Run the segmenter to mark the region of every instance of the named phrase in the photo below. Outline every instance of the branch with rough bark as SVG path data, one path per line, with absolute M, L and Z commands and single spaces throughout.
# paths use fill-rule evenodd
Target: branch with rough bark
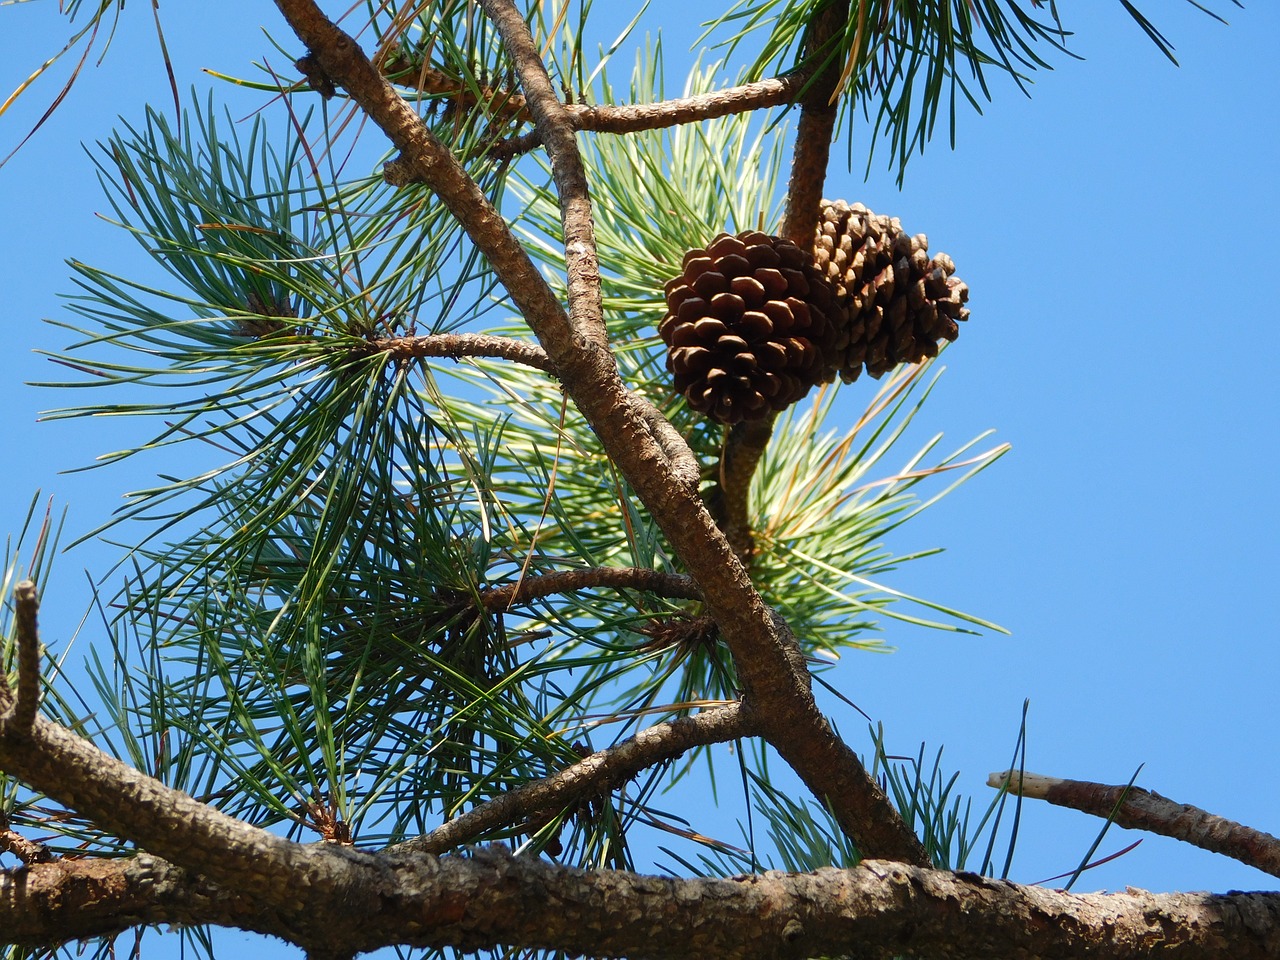
M 398 361 L 405 361 L 433 357 L 457 359 L 463 357 L 484 357 L 506 359 L 554 374 L 553 366 L 543 350 L 535 344 L 512 338 L 482 334 L 435 334 L 422 336 L 409 336 L 375 339 L 370 344 L 373 349 L 386 353 Z
M 574 130 L 615 134 L 631 133 L 696 122 L 788 104 L 804 89 L 810 77 L 807 70 L 798 70 L 787 75 L 737 85 L 690 96 L 649 103 L 617 104 L 564 103 L 563 107 Z M 498 118 L 532 122 L 525 97 L 512 91 L 481 87 L 478 95 L 462 80 L 425 65 L 418 70 L 398 58 L 384 62 L 384 76 L 415 93 L 447 98 L 463 109 L 484 105 L 486 113 Z M 540 133 L 537 129 L 527 133 L 496 141 L 487 148 L 488 155 L 499 158 L 518 156 L 544 144 Z M 321 79 L 317 92 L 331 92 Z
M 989 775 L 988 785 L 999 788 L 1008 785 L 1009 791 L 1031 799 L 1040 799 L 1055 805 L 1071 808 L 1109 820 L 1124 828 L 1138 829 L 1184 841 L 1200 848 L 1225 855 L 1280 878 L 1280 838 L 1215 815 L 1198 807 L 1179 803 L 1142 788 L 1063 779 L 1016 771 L 1005 771 Z
M 615 105 L 565 104 L 570 120 L 576 130 L 615 134 L 631 133 L 702 121 L 787 104 L 793 101 L 810 78 L 807 72 L 799 71 L 789 75 L 739 85 L 692 96 L 651 103 Z M 535 131 L 498 141 L 489 150 L 497 158 L 516 156 L 542 145 L 541 133 Z
M 599 587 L 641 590 L 676 599 L 701 599 L 696 583 L 689 577 L 650 569 L 626 567 L 599 567 L 574 570 L 560 571 L 522 578 L 514 583 L 485 589 L 481 594 L 481 602 L 488 610 L 500 610 L 534 599 L 584 589 Z
M 1280 894 L 1069 894 L 966 874 L 955 874 L 872 860 L 852 870 L 824 869 L 802 875 L 771 873 L 725 879 L 690 880 L 568 868 L 494 848 L 478 849 L 466 857 L 364 854 L 333 843 L 313 848 L 323 872 L 350 876 L 351 900 L 288 921 L 262 901 L 219 887 L 148 855 L 122 860 L 59 861 L 0 876 L 0 928 L 12 944 L 37 946 L 70 938 L 115 934 L 134 924 L 224 924 L 299 941 L 328 956 L 348 956 L 392 945 L 479 950 L 514 945 L 582 954 L 675 960 L 782 958 L 840 955 L 872 960 L 897 956 L 983 960 L 996 955 L 1014 960 L 1132 960 L 1157 956 L 1165 960 L 1268 960 L 1280 952 Z
M 452 155 L 347 35 L 328 19 L 312 0 L 276 0 L 277 5 L 308 51 L 308 57 L 334 85 L 342 87 L 401 152 L 393 172 L 398 182 L 421 181 L 436 193 L 486 257 L 546 351 L 567 393 L 598 435 L 605 450 L 643 502 L 698 585 L 734 659 L 745 696 L 761 719 L 761 732 L 865 852 L 920 864 L 929 862 L 924 849 L 865 770 L 855 753 L 837 737 L 813 700 L 806 666 L 787 627 L 766 608 L 730 546 L 695 491 L 672 475 L 672 461 L 621 380 L 600 319 L 598 268 L 590 227 L 590 203 L 573 132 L 520 15 L 511 4 L 491 0 L 486 5 L 500 31 L 515 47 L 512 54 L 528 107 L 547 146 L 563 207 L 570 302 L 567 314 L 501 217 Z
M 469 842 L 491 830 L 517 822 L 539 811 L 564 807 L 583 798 L 607 792 L 651 766 L 671 761 L 694 748 L 754 735 L 756 725 L 741 703 L 733 703 L 707 709 L 697 714 L 649 727 L 613 747 L 597 752 L 543 780 L 531 782 L 473 808 L 423 836 L 397 845 L 390 852 L 411 851 L 438 855 Z

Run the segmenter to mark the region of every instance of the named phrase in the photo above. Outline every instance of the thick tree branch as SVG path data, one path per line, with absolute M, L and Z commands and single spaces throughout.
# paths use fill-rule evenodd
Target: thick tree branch
M 342 894 L 346 878 L 315 858 L 315 849 L 284 840 L 217 811 L 123 763 L 55 723 L 38 716 L 27 737 L 0 732 L 0 769 L 89 819 L 106 832 L 125 837 L 151 852 L 234 890 L 259 899 L 262 910 L 278 910 L 281 916 L 313 908 L 288 890 L 289 886 L 304 887 L 321 900 Z
M 150 852 L 253 901 L 253 912 L 270 917 L 271 929 L 246 925 L 247 929 L 276 933 L 305 946 L 305 918 L 314 911 L 366 907 L 363 876 L 352 872 L 361 856 L 348 849 L 347 861 L 323 855 L 319 847 L 294 843 L 231 818 L 107 755 L 65 728 L 37 716 L 27 736 L 0 732 L 0 769 L 85 817 L 105 831 L 128 838 Z M 9 898 L 0 896 L 0 909 L 10 909 L 25 880 L 5 876 Z M 43 942 L 55 942 L 70 935 L 64 932 Z M 6 936 L 14 928 L 0 921 Z M 128 925 L 137 921 L 129 914 L 122 919 Z
M 608 792 L 647 768 L 676 759 L 690 749 L 754 735 L 754 722 L 740 703 L 731 703 L 645 729 L 613 747 L 597 752 L 547 778 L 530 783 L 489 800 L 424 835 L 391 848 L 391 853 L 408 852 L 439 854 L 473 841 L 490 830 L 517 823 L 540 811 L 561 809 L 583 798 Z
M 964 874 L 953 874 L 870 860 L 851 870 L 824 869 L 805 875 L 772 873 L 719 880 L 683 880 L 605 871 L 581 871 L 491 848 L 463 857 L 436 858 L 417 854 L 354 857 L 333 844 L 316 848 L 319 859 L 354 864 L 362 887 L 374 895 L 348 909 L 312 910 L 302 921 L 302 930 L 282 925 L 267 911 L 255 910 L 252 898 L 234 896 L 156 859 L 60 861 L 0 875 L 0 926 L 7 942 L 28 947 L 121 931 L 133 925 L 217 923 L 279 936 L 334 957 L 395 944 L 480 950 L 511 944 L 584 955 L 674 960 L 796 958 L 837 954 L 865 960 L 903 956 L 958 960 L 1075 960 L 1083 956 L 1099 960 L 1272 960 L 1280 951 L 1280 894 L 1070 894 Z
M 1225 855 L 1280 878 L 1280 838 L 1212 814 L 1198 807 L 1181 804 L 1142 788 L 1062 779 L 1015 771 L 990 774 L 987 785 L 999 788 L 1007 783 L 1011 792 L 1112 820 L 1121 827 L 1141 830 L 1181 840 L 1206 850 Z
M 834 814 L 864 853 L 924 864 L 928 857 L 851 750 L 837 738 L 813 700 L 802 656 L 794 656 L 794 641 L 766 607 L 697 494 L 673 476 L 668 459 L 621 382 L 612 355 L 593 335 L 576 330 L 503 219 L 413 110 L 367 60 L 353 40 L 328 20 L 312 0 L 276 0 L 277 5 L 327 76 L 343 87 L 402 153 L 393 175 L 422 181 L 434 190 L 487 258 L 549 356 L 564 387 L 602 441 L 605 450 L 652 515 L 697 584 L 735 659 L 741 684 L 771 743 Z
M 389 354 L 398 360 L 409 360 L 430 357 L 444 357 L 456 359 L 465 356 L 498 358 L 510 360 L 554 374 L 553 366 L 543 350 L 535 344 L 518 339 L 482 334 L 436 334 L 423 336 L 410 336 L 378 339 L 371 342 L 372 348 Z
M 629 396 L 633 406 L 645 425 L 651 437 L 657 444 L 666 458 L 675 481 L 694 493 L 698 490 L 701 478 L 700 464 L 686 440 L 650 401 L 634 393 Z
M 136 926 L 167 923 L 212 924 L 272 934 L 270 913 L 254 910 L 252 898 L 235 897 L 163 860 L 145 854 L 126 859 L 66 859 L 34 865 L 22 871 L 0 871 L 0 944 L 30 947 L 44 947 L 87 938 L 116 935 Z

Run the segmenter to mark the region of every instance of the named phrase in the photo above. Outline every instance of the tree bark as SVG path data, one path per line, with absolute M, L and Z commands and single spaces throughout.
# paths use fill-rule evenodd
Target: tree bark
M 903 956 L 952 960 L 1075 960 L 1084 956 L 1101 960 L 1271 960 L 1280 954 L 1280 893 L 1155 894 L 1134 890 L 1119 894 L 1074 895 L 966 874 L 956 874 L 870 860 L 851 870 L 823 869 L 810 874 L 769 873 L 715 880 L 688 880 L 566 868 L 532 857 L 514 857 L 501 848 L 486 848 L 463 857 L 357 855 L 365 895 L 349 908 L 313 909 L 286 925 L 247 896 L 233 894 L 149 856 L 120 861 L 63 861 L 0 874 L 0 929 L 9 943 L 34 946 L 81 936 L 109 934 L 141 923 L 221 923 L 275 935 L 334 956 L 398 945 L 482 950 L 511 944 L 591 956 L 662 960 L 797 958 L 836 954 L 866 960 Z M 332 845 L 316 845 L 317 856 L 354 865 L 351 852 Z

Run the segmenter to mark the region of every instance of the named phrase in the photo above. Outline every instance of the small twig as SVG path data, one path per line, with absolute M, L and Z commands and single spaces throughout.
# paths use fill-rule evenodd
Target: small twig
M 37 620 L 39 604 L 35 583 L 24 579 L 15 589 L 18 674 L 17 691 L 11 690 L 5 680 L 0 690 L 0 736 L 25 739 L 29 736 L 36 717 L 40 700 L 40 646 Z
M 643 590 L 668 597 L 683 599 L 701 599 L 701 594 L 691 577 L 649 569 L 624 567 L 601 567 L 556 572 L 523 578 L 519 582 L 484 590 L 481 594 L 481 601 L 487 610 L 503 610 L 515 604 L 555 594 L 596 587 L 608 587 Z
M 27 866 L 36 863 L 48 863 L 54 859 L 53 853 L 45 844 L 29 840 L 12 831 L 8 816 L 0 810 L 0 852 L 7 852 L 17 857 Z
M 615 105 L 565 104 L 571 123 L 576 130 L 618 134 L 649 130 L 712 119 L 790 103 L 809 80 L 808 72 L 799 72 L 783 77 L 767 79 L 692 96 L 650 103 Z M 512 157 L 529 151 L 542 144 L 541 135 L 535 131 L 498 141 L 490 149 L 491 156 Z
M 1181 840 L 1206 850 L 1225 855 L 1280 878 L 1280 838 L 1212 814 L 1198 807 L 1181 804 L 1142 788 L 1063 779 L 1014 771 L 1006 771 L 989 775 L 988 786 L 1000 788 L 1008 784 L 1010 792 L 1106 818 L 1124 828 L 1137 829 Z
M 456 359 L 463 356 L 492 357 L 510 360 L 554 374 L 553 365 L 541 347 L 531 342 L 499 336 L 479 334 L 438 334 L 434 335 L 383 338 L 371 341 L 372 347 L 379 351 L 387 352 L 396 359 L 405 360 L 429 357 L 446 357 Z
M 692 748 L 753 735 L 755 726 L 750 714 L 742 704 L 734 702 L 646 729 L 613 747 L 595 753 L 549 777 L 501 794 L 444 824 L 424 836 L 403 842 L 386 852 L 397 854 L 412 851 L 437 855 L 469 842 L 491 830 L 519 822 L 534 813 L 555 807 L 563 807 L 580 798 L 608 791 L 646 768 L 675 758 Z
M 481 84 L 474 91 L 468 81 L 426 64 L 417 66 L 404 56 L 395 56 L 381 63 L 381 72 L 392 83 L 412 89 L 417 96 L 425 95 L 447 99 L 458 109 L 467 110 L 481 105 L 488 116 L 520 122 L 530 122 L 524 97 L 516 92 Z

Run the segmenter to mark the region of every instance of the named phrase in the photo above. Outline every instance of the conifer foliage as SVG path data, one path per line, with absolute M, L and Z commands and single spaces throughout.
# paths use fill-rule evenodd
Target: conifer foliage
M 88 536 L 121 545 L 121 563 L 103 576 L 89 669 L 96 696 L 70 688 L 39 638 L 38 607 L 61 602 L 49 564 L 58 537 L 35 511 L 7 558 L 0 680 L 0 856 L 0 938 L 11 956 L 116 954 L 123 932 L 170 926 L 195 956 L 226 954 L 213 928 L 255 930 L 332 960 L 385 947 L 431 955 L 700 957 L 919 956 L 1118 956 L 1158 935 L 1190 957 L 1273 957 L 1280 902 L 1270 897 L 1073 896 L 994 880 L 1008 835 L 1005 791 L 973 817 L 937 763 L 891 761 L 880 736 L 846 742 L 814 697 L 851 682 L 838 665 L 873 647 L 886 618 L 942 631 L 997 631 L 997 625 L 900 590 L 888 535 L 1005 452 L 985 439 L 907 449 L 908 428 L 936 379 L 931 363 L 968 317 L 968 290 L 951 259 L 860 204 L 823 200 L 835 142 L 887 149 L 901 176 L 944 112 L 1043 66 L 1068 36 L 1052 4 L 1004 0 L 909 5 L 891 0 L 739 0 L 707 27 L 715 50 L 668 96 L 663 47 L 610 4 L 453 0 L 338 5 L 276 0 L 270 41 L 296 58 L 291 75 L 247 71 L 234 85 L 259 97 L 249 120 L 219 104 L 219 89 L 183 109 L 127 103 L 115 135 L 90 150 L 117 229 L 150 264 L 75 261 L 57 360 L 85 401 L 56 415 L 132 417 L 138 442 L 104 459 L 146 458 L 158 478 Z M 66 57 L 86 55 L 130 4 L 73 2 Z M 1166 39 L 1126 1 L 1122 4 L 1167 54 Z M 704 810 L 709 777 L 724 811 Z

